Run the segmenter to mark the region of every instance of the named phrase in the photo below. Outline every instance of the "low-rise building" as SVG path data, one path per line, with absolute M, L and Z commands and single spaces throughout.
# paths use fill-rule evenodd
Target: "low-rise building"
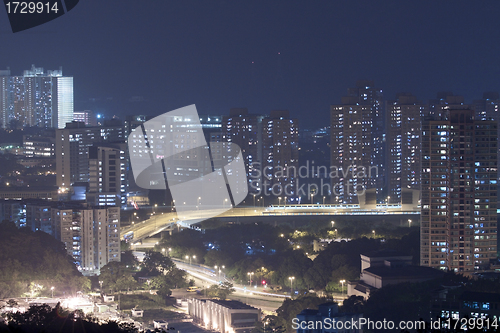
M 348 281 L 347 288 L 348 296 L 361 296 L 368 299 L 373 291 L 389 285 L 407 282 L 421 282 L 437 278 L 443 275 L 445 272 L 428 267 L 418 266 L 412 265 L 412 256 L 401 255 L 392 251 L 380 251 L 365 255 L 361 254 L 361 272 L 360 279 L 355 281 Z
M 155 329 L 167 329 L 168 327 L 168 322 L 167 322 L 163 320 L 154 320 L 153 323 Z
M 238 301 L 230 300 L 204 299 L 190 299 L 188 302 L 188 314 L 193 317 L 195 323 L 197 323 L 208 329 L 224 333 L 248 333 L 254 328 L 256 323 L 260 320 L 260 310 Z

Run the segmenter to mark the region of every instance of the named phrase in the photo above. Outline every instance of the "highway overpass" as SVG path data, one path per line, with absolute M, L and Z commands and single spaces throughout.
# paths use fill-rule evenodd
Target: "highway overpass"
M 284 217 L 289 216 L 324 216 L 347 215 L 369 216 L 372 215 L 399 215 L 420 214 L 420 209 L 403 209 L 398 205 L 377 205 L 377 207 L 372 209 L 365 209 L 361 208 L 357 205 L 325 205 L 304 204 L 300 205 L 275 205 L 264 207 L 235 207 L 216 217 L 220 218 L 237 217 L 260 217 L 262 218 L 280 216 Z M 207 209 L 199 210 L 193 207 L 193 210 L 187 211 L 179 215 L 175 212 L 165 213 L 155 213 L 147 220 L 136 222 L 129 226 L 121 229 L 121 240 L 132 236 L 134 241 L 138 241 L 164 231 L 168 231 L 174 229 L 187 228 L 194 224 L 213 217 L 214 210 Z

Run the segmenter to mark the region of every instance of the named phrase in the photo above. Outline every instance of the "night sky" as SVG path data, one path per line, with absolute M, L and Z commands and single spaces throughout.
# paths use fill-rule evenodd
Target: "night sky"
M 465 96 L 466 103 L 481 97 L 484 91 L 500 91 L 500 1 L 289 1 L 254 1 L 82 0 L 71 12 L 47 24 L 15 34 L 11 32 L 5 9 L 0 7 L 0 69 L 10 67 L 13 75 L 19 75 L 33 64 L 46 69 L 57 69 L 62 66 L 64 75 L 74 76 L 75 110 L 91 109 L 108 115 L 139 114 L 155 115 L 190 104 L 196 104 L 200 114 L 227 114 L 230 107 L 248 107 L 250 112 L 267 113 L 273 109 L 289 109 L 303 126 L 320 126 L 329 123 L 329 105 L 339 103 L 342 95 L 360 79 L 373 79 L 378 87 L 382 88 L 386 99 L 393 99 L 397 92 L 408 91 L 424 101 L 435 97 L 436 92 L 446 90 Z

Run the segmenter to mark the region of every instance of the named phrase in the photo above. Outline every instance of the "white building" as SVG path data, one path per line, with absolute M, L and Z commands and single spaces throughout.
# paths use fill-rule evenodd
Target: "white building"
M 190 299 L 188 302 L 188 314 L 193 317 L 195 322 L 203 326 L 208 329 L 217 331 L 223 333 L 244 333 L 249 332 L 255 327 L 255 323 L 260 321 L 260 310 L 238 301 L 229 300 L 203 299 Z

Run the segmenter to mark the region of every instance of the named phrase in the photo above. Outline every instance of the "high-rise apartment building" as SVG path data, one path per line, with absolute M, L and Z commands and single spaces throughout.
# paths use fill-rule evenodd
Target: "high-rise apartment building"
M 455 95 L 451 92 L 438 92 L 436 98 L 429 100 L 428 107 L 425 111 L 424 118 L 444 117 L 450 108 L 458 107 L 459 108 L 465 106 L 464 101 L 464 97 L 459 95 Z
M 464 106 L 444 108 L 442 117 L 424 121 L 422 131 L 422 187 L 421 210 L 421 265 L 460 272 L 489 268 L 490 262 L 497 259 L 497 154 L 498 148 L 497 125 L 495 121 L 474 120 L 474 111 Z
M 263 116 L 255 114 L 249 114 L 247 108 L 231 108 L 229 116 L 222 117 L 222 135 L 221 139 L 226 142 L 236 143 L 241 149 L 247 171 L 247 178 L 249 182 L 249 194 L 256 194 L 261 191 L 262 173 L 262 137 L 263 139 L 262 124 Z
M 262 174 L 264 178 L 262 182 L 262 193 L 265 195 L 271 195 L 275 197 L 281 197 L 288 202 L 295 203 L 299 202 L 299 195 L 298 190 L 299 186 L 298 171 L 299 164 L 298 159 L 298 120 L 290 118 L 289 111 L 285 110 L 275 110 L 262 120 Z
M 120 261 L 120 238 L 119 234 L 120 224 L 120 207 L 93 208 L 74 204 L 73 205 L 59 206 L 51 208 L 52 224 L 53 235 L 59 240 L 64 243 L 68 254 L 72 256 L 80 271 L 84 274 L 97 274 L 102 267 L 109 262 L 114 261 Z
M 87 201 L 92 202 L 99 206 L 120 206 L 120 204 L 126 204 L 126 178 L 127 174 L 126 169 L 126 143 L 121 144 L 95 145 L 89 148 L 89 186 L 87 196 Z
M 71 122 L 63 129 L 56 130 L 55 146 L 56 160 L 56 185 L 62 189 L 67 189 L 76 182 L 89 182 L 89 164 L 88 153 L 89 147 L 103 143 L 123 143 L 125 140 L 123 126 L 119 121 L 113 120 L 109 122 L 105 122 L 103 126 L 95 127 L 86 127 L 84 123 L 78 122 Z
M 332 201 L 335 203 L 358 204 L 357 194 L 365 189 L 373 188 L 375 182 L 373 178 L 370 174 L 369 169 L 372 165 L 372 120 L 371 107 L 368 105 L 359 105 L 354 97 L 342 97 L 342 105 L 335 105 L 331 106 L 331 166 L 333 170 L 338 170 L 338 177 L 332 177 L 331 182 Z
M 473 102 L 476 118 L 478 120 L 492 120 L 498 123 L 498 137 L 500 138 L 500 100 L 499 94 L 495 92 L 485 92 L 482 99 L 475 100 Z M 497 156 L 498 156 L 497 165 L 500 165 L 500 146 Z M 500 195 L 500 188 L 498 186 L 497 197 Z M 500 181 L 500 169 L 498 172 L 498 181 Z M 500 201 L 496 203 L 499 205 Z
M 372 147 L 372 165 L 377 166 L 379 172 L 373 181 L 380 200 L 383 189 L 386 185 L 386 140 L 385 136 L 386 132 L 386 115 L 384 106 L 382 89 L 375 87 L 374 81 L 366 80 L 357 80 L 355 88 L 348 88 L 348 96 L 354 97 L 358 99 L 357 103 L 364 105 L 368 105 L 371 107 L 372 127 L 371 135 Z
M 388 180 L 388 193 L 387 202 L 393 204 L 412 204 L 414 192 L 409 190 L 420 191 L 420 182 L 421 168 L 420 164 L 421 154 L 421 115 L 424 114 L 426 107 L 412 95 L 408 93 L 401 93 L 396 96 L 396 100 L 392 101 L 387 101 L 387 112 L 389 119 L 387 130 Z
M 2 128 L 8 128 L 13 121 L 17 127 L 22 126 L 36 126 L 43 127 L 64 128 L 65 124 L 73 120 L 74 99 L 73 94 L 73 77 L 65 77 L 62 73 L 62 69 L 44 71 L 44 68 L 38 68 L 33 65 L 30 70 L 25 70 L 22 76 L 11 76 L 10 69 L 0 71 L 0 120 Z
M 337 203 L 355 204 L 359 203 L 357 195 L 368 189 L 376 189 L 374 194 L 380 196 L 385 185 L 386 162 L 385 157 L 385 112 L 382 99 L 382 90 L 374 87 L 374 81 L 358 81 L 355 88 L 348 89 L 348 96 L 343 97 L 340 105 L 331 105 L 331 166 L 339 169 L 340 178 L 332 178 L 332 202 Z M 370 198 L 369 202 L 377 199 Z

